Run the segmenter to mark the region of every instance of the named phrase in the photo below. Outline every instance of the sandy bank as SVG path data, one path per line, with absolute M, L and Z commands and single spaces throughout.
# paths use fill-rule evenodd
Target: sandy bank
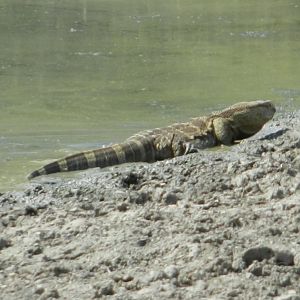
M 2 299 L 88 299 L 105 297 L 112 299 L 300 299 L 300 112 L 278 115 L 257 135 L 239 145 L 216 151 L 207 151 L 157 163 L 121 166 L 101 171 L 96 169 L 79 173 L 77 179 L 53 180 L 49 177 L 32 183 L 24 191 L 6 193 L 0 196 L 0 288 Z

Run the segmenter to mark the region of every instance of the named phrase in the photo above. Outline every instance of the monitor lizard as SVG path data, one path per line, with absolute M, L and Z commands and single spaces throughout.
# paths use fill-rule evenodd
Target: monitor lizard
M 166 127 L 142 131 L 130 137 L 123 142 L 108 147 L 77 153 L 55 161 L 50 163 L 31 173 L 28 177 L 28 179 L 43 175 L 60 172 L 79 170 L 98 167 L 102 168 L 119 164 L 133 162 L 146 162 L 150 163 L 196 152 L 202 149 L 208 148 L 220 145 L 231 145 L 240 140 L 250 137 L 259 131 L 267 121 L 271 120 L 276 110 L 274 104 L 269 100 L 258 100 L 249 102 L 241 102 L 233 105 L 228 108 L 221 111 L 212 113 L 207 116 L 194 118 L 185 123 L 176 123 Z

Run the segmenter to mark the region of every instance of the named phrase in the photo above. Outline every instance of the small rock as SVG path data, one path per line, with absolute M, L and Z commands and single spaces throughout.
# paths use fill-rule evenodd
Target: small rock
M 271 298 L 274 299 L 274 297 L 278 296 L 278 288 L 273 286 L 274 287 L 271 287 L 267 288 L 267 296 L 273 297 Z
M 265 172 L 264 172 L 263 168 L 257 168 L 253 169 L 249 170 L 248 169 L 247 174 L 251 180 L 255 180 L 256 181 L 258 179 L 263 177 Z
M 8 226 L 10 222 L 9 218 L 7 217 L 2 217 L 1 220 L 2 226 L 7 227 L 8 227 Z
M 181 274 L 178 276 L 177 283 L 178 281 L 177 285 L 182 286 L 192 286 L 193 284 L 193 279 L 191 275 L 192 274 L 188 274 L 184 273 L 185 274 Z
M 270 276 L 272 273 L 272 265 L 268 264 L 264 264 L 262 270 L 262 276 Z
M 130 195 L 130 201 L 131 203 L 135 203 L 140 205 L 144 205 L 146 202 L 150 200 L 150 195 L 148 193 L 144 192 L 132 192 Z
M 236 186 L 239 187 L 244 187 L 248 184 L 249 180 L 248 176 L 246 174 L 242 174 L 240 175 L 239 175 L 233 178 L 231 183 Z
M 123 282 L 129 282 L 133 280 L 134 278 L 134 277 L 128 274 L 127 274 L 123 276 L 122 279 Z
M 124 201 L 123 203 L 117 206 L 117 208 L 120 212 L 124 212 L 128 210 L 128 206 Z
M 230 173 L 231 174 L 237 171 L 239 167 L 239 166 L 237 162 L 229 162 L 227 166 L 227 173 Z
M 297 155 L 293 161 L 294 162 L 292 162 L 294 167 L 298 170 L 300 169 L 300 155 Z
M 0 250 L 1 250 L 3 249 L 11 246 L 11 241 L 8 240 L 4 238 L 0 238 Z
M 291 266 L 294 265 L 294 256 L 291 252 L 287 250 L 288 251 L 280 251 L 275 253 L 275 261 L 277 265 Z
M 247 271 L 251 273 L 256 276 L 262 276 L 262 268 L 261 264 L 257 261 L 255 261 L 248 267 Z
M 206 271 L 212 273 L 217 276 L 229 274 L 227 273 L 232 270 L 232 263 L 231 258 L 227 257 L 218 257 L 216 258 L 207 264 L 206 269 Z
M 261 261 L 265 259 L 269 259 L 274 256 L 274 252 L 271 248 L 265 247 L 259 247 L 255 248 L 251 248 L 246 251 L 243 255 L 242 258 L 246 265 L 247 266 L 251 265 L 253 261 L 258 260 L 256 261 Z
M 45 230 L 38 232 L 38 236 L 40 240 L 50 240 L 55 238 L 59 236 L 59 234 L 58 234 L 53 230 Z
M 193 228 L 193 233 L 196 234 L 201 233 L 205 233 L 210 231 L 210 227 L 206 225 L 201 225 L 195 224 Z M 213 236 L 208 236 L 207 238 L 203 239 L 204 244 L 205 243 L 209 243 L 214 240 L 215 240 L 215 237 Z
M 269 227 L 269 232 L 272 236 L 276 236 L 276 235 L 280 236 L 282 233 L 282 232 L 279 228 L 275 228 L 271 227 L 270 229 Z
M 54 275 L 56 276 L 60 276 L 62 274 L 68 273 L 70 272 L 69 268 L 68 268 L 64 266 L 55 266 L 53 269 Z
M 101 210 L 100 208 L 95 208 L 94 211 L 94 217 L 99 217 L 104 216 L 108 214 L 108 211 Z
M 286 287 L 291 285 L 291 277 L 288 275 L 283 275 L 283 276 L 279 278 L 279 285 L 282 287 Z
M 160 271 L 152 271 L 154 270 L 151 271 L 142 278 L 142 281 L 146 283 L 146 284 L 150 284 L 148 283 L 152 282 L 159 280 L 162 280 L 166 276 L 164 272 Z
M 39 244 L 38 243 L 34 244 L 31 248 L 30 247 L 27 251 L 28 254 L 33 255 L 37 255 L 42 253 L 43 251 L 43 247 Z
M 84 203 L 79 206 L 81 209 L 89 211 L 90 210 L 94 210 L 94 208 L 93 204 L 89 203 Z
M 173 205 L 177 203 L 178 199 L 177 195 L 174 193 L 171 192 L 164 195 L 165 204 L 169 205 Z
M 127 174 L 122 178 L 121 179 L 121 185 L 125 188 L 127 188 L 131 186 L 131 185 L 135 185 L 138 184 L 139 180 L 139 176 L 135 173 L 131 172 L 128 174 Z
M 163 271 L 167 279 L 168 277 L 169 279 L 178 277 L 179 273 L 179 270 L 177 269 L 175 265 L 169 265 L 171 266 L 167 266 L 164 270 L 165 271 Z
M 241 272 L 244 268 L 245 270 L 245 265 L 246 265 L 244 261 L 240 258 L 235 258 L 232 263 L 232 269 L 236 272 Z
M 37 208 L 30 206 L 26 206 L 25 209 L 24 215 L 35 216 L 38 214 L 37 209 Z
M 161 202 L 163 197 L 165 193 L 165 189 L 161 188 L 162 187 L 158 187 L 156 188 L 155 188 L 152 194 L 153 201 L 156 202 Z
M 241 220 L 238 216 L 234 216 L 234 217 L 229 218 L 226 223 L 228 223 L 225 225 L 235 228 L 244 226 L 243 225 L 243 224 Z
M 141 239 L 137 241 L 137 245 L 141 247 L 145 246 L 147 243 L 148 239 L 146 237 L 145 239 Z
M 94 298 L 101 298 L 103 296 L 107 296 L 114 295 L 113 283 L 111 282 L 107 283 L 104 283 L 101 287 L 97 285 L 98 286 L 94 286 L 95 290 L 96 289 L 95 293 Z
M 85 279 L 87 279 L 95 276 L 96 275 L 92 272 L 88 271 L 83 271 L 79 273 L 80 278 Z
M 40 295 L 44 293 L 45 289 L 43 286 L 39 285 L 40 286 L 36 286 L 34 290 L 34 293 Z
M 233 298 L 238 296 L 241 292 L 241 290 L 237 289 L 233 289 L 235 290 L 230 291 L 227 293 L 227 297 Z
M 300 267 L 300 253 L 296 253 L 294 257 L 294 264 L 299 267 Z
M 282 199 L 284 196 L 284 192 L 282 188 L 278 187 L 274 187 L 268 192 L 267 197 L 267 199 L 271 200 L 274 199 Z
M 300 295 L 295 292 L 297 291 L 293 290 L 289 290 L 286 294 L 281 295 L 274 298 L 274 300 L 300 300 Z
M 156 211 L 150 210 L 145 212 L 144 217 L 146 220 L 157 221 L 158 221 L 163 219 L 162 215 L 160 211 Z
M 52 289 L 52 290 L 47 291 L 42 295 L 40 299 L 43 300 L 50 299 L 48 298 L 52 299 L 51 298 L 57 299 L 59 298 L 59 294 L 57 290 L 56 289 Z
M 44 191 L 44 189 L 42 185 L 36 185 L 33 190 L 34 194 L 38 195 L 39 194 L 43 193 Z
M 201 252 L 201 250 L 199 246 L 200 245 L 195 244 L 190 247 L 190 252 L 189 256 L 193 258 L 194 258 L 198 257 Z

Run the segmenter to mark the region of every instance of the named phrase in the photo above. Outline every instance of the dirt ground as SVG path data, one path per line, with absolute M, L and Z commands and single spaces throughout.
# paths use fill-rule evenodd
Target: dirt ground
M 8 192 L 0 195 L 0 298 L 5 299 L 178 299 L 275 299 L 295 300 L 300 298 L 300 111 L 280 113 L 255 136 L 236 146 L 206 151 L 152 164 L 124 165 L 103 170 L 95 169 L 77 173 L 75 179 L 58 176 L 50 176 L 38 179 L 27 186 L 20 192 Z

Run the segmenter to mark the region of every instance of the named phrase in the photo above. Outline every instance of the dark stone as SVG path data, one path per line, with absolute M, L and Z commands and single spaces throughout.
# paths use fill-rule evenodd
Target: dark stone
M 146 239 L 140 239 L 137 243 L 138 246 L 142 247 L 146 245 L 148 240 Z
M 122 178 L 121 179 L 121 185 L 125 188 L 127 188 L 131 186 L 131 185 L 135 185 L 138 184 L 139 180 L 139 176 L 135 173 L 131 172 L 130 173 L 126 175 Z
M 37 209 L 37 208 L 30 206 L 26 206 L 25 209 L 24 215 L 35 216 L 38 214 Z
M 81 209 L 89 211 L 90 210 L 94 210 L 94 207 L 92 203 L 84 203 L 80 205 L 80 207 Z
M 172 193 L 167 193 L 165 197 L 165 203 L 168 205 L 173 205 L 177 203 L 178 199 L 177 195 L 171 192 Z
M 43 252 L 43 248 L 38 244 L 34 245 L 33 246 L 33 247 L 27 250 L 27 253 L 31 255 L 37 255 L 42 253 Z
M 275 261 L 277 265 L 291 266 L 294 265 L 294 256 L 291 252 L 287 251 L 280 251 L 275 254 Z
M 11 241 L 8 240 L 3 238 L 0 238 L 0 250 L 1 250 L 3 249 L 11 246 Z
M 145 204 L 146 202 L 150 200 L 150 197 L 148 193 L 144 192 L 134 192 L 130 194 L 130 201 L 131 203 L 135 203 L 141 205 Z
M 124 212 L 128 210 L 128 205 L 125 203 L 123 203 L 119 205 L 118 204 L 117 208 L 120 212 Z
M 265 259 L 269 259 L 274 256 L 274 252 L 271 248 L 265 247 L 258 247 L 256 248 L 251 248 L 244 253 L 242 257 L 243 261 L 246 263 L 246 267 L 247 266 L 251 265 L 253 261 L 258 260 L 256 261 L 261 261 Z
M 56 276 L 60 276 L 61 274 L 65 274 L 70 272 L 71 271 L 67 268 L 63 266 L 55 266 L 53 269 L 54 275 Z

